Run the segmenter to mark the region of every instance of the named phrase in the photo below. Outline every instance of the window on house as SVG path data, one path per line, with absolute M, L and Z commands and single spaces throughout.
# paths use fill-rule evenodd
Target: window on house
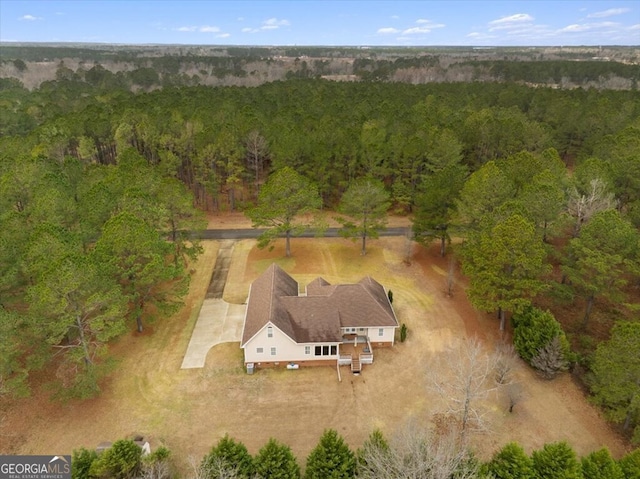
M 361 332 L 365 332 L 365 328 L 359 328 L 358 331 Z
M 315 346 L 315 355 L 317 356 L 321 356 L 336 355 L 337 353 L 337 346 L 335 345 L 326 345 L 324 346 Z M 306 347 L 305 352 L 307 355 L 306 351 Z
M 271 355 L 274 356 L 276 355 L 276 347 L 271 347 L 270 352 Z
M 261 347 L 257 348 L 256 349 L 256 353 L 260 353 L 259 354 L 263 353 L 263 348 Z
M 305 355 L 309 355 L 311 352 L 311 347 L 309 346 L 305 346 Z
M 383 328 L 379 328 L 378 335 L 378 336 L 382 337 L 380 336 L 384 336 L 384 330 Z
M 267 336 L 270 338 L 274 337 L 273 336 L 273 328 L 270 326 L 268 326 L 267 331 Z

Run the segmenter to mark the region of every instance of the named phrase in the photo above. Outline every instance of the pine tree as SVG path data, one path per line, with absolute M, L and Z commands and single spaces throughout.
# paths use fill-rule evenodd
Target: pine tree
M 519 444 L 513 442 L 507 444 L 499 451 L 497 451 L 487 465 L 486 469 L 496 479 L 533 479 L 533 460 L 527 455 Z
M 574 450 L 565 441 L 561 442 L 545 444 L 541 450 L 534 451 L 532 454 L 533 466 L 536 479 L 547 479 L 551 478 L 558 479 L 582 479 L 582 471 Z
M 635 321 L 619 321 L 613 326 L 610 340 L 599 344 L 596 351 L 592 367 L 593 378 L 591 386 L 595 401 L 606 409 L 607 414 L 614 422 L 622 422 L 625 429 L 635 426 L 640 429 L 637 423 L 640 412 L 640 353 L 640 322 Z
M 624 455 L 618 462 L 624 474 L 625 479 L 640 479 L 640 447 Z
M 246 447 L 243 443 L 237 442 L 227 434 L 212 448 L 209 454 L 204 457 L 201 466 L 202 471 L 205 477 L 209 479 L 216 479 L 221 471 L 228 472 L 233 471 L 238 479 L 247 479 L 251 478 L 254 471 L 254 467 L 253 460 Z
M 602 450 L 595 451 L 582 458 L 581 462 L 584 479 L 625 479 L 625 476 L 620 466 L 612 457 L 607 449 L 600 449 Z
M 352 479 L 356 470 L 356 461 L 355 456 L 343 439 L 336 431 L 332 429 L 325 430 L 317 446 L 312 450 L 307 459 L 305 475 L 305 479 Z
M 296 479 L 300 478 L 300 469 L 290 447 L 271 438 L 266 445 L 261 448 L 254 460 L 255 471 L 259 477 L 274 479 Z

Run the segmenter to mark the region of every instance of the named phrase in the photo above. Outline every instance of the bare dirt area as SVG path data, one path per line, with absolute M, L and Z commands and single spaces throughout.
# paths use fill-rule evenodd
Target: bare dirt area
M 252 376 L 245 374 L 238 343 L 221 344 L 210 350 L 204 369 L 180 370 L 181 361 L 210 278 L 218 246 L 217 242 L 205 242 L 205 253 L 194 266 L 190 292 L 184 309 L 173 317 L 154 323 L 152 334 L 130 334 L 117 342 L 112 351 L 120 359 L 117 369 L 104 385 L 102 395 L 96 399 L 62 404 L 49 402 L 46 390 L 39 386 L 31 398 L 4 405 L 4 421 L 0 423 L 0 452 L 44 454 L 67 453 L 81 446 L 93 448 L 101 441 L 118 439 L 135 433 L 143 434 L 156 444 L 164 442 L 182 462 L 184 472 L 188 456 L 199 459 L 226 433 L 241 441 L 254 453 L 272 436 L 290 445 L 302 464 L 326 427 L 338 430 L 352 447 L 358 447 L 375 427 L 390 435 L 410 418 L 428 424 L 445 405 L 427 386 L 426 372 L 440 355 L 476 335 L 490 350 L 499 339 L 495 318 L 475 311 L 465 298 L 463 281 L 458 281 L 452 298 L 444 294 L 448 260 L 439 258 L 437 245 L 429 249 L 413 246 L 410 265 L 404 262 L 408 246 L 404 238 L 385 238 L 371 242 L 366 256 L 359 255 L 359 245 L 345 239 L 329 239 L 292 239 L 292 258 L 285 258 L 283 241 L 277 242 L 273 251 L 255 249 L 255 240 L 236 241 L 223 299 L 235 303 L 245 302 L 251 281 L 275 261 L 304 286 L 319 275 L 331 282 L 352 282 L 369 274 L 393 292 L 397 317 L 409 327 L 408 340 L 389 349 L 374 350 L 375 364 L 365 366 L 360 376 L 353 376 L 346 367 L 341 369 L 342 381 L 338 381 L 337 368 L 325 367 L 295 370 L 259 370 Z M 484 405 L 491 423 L 491 431 L 474 437 L 474 444 L 480 456 L 485 458 L 508 441 L 519 441 L 529 452 L 550 441 L 567 440 L 580 456 L 606 445 L 616 457 L 625 453 L 625 445 L 587 401 L 568 375 L 550 382 L 542 380 L 522 365 L 517 372 L 524 396 L 511 414 L 502 395 L 489 396 Z

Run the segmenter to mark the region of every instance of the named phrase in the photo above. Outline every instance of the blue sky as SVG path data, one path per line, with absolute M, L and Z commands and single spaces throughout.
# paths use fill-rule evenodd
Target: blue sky
M 232 1 L 110 0 L 34 1 L 0 0 L 0 41 L 60 42 L 88 42 L 132 44 L 281 45 L 505 45 L 640 45 L 640 1 L 541 0 L 513 1 L 450 0 L 446 1 L 295 0 L 283 1 Z

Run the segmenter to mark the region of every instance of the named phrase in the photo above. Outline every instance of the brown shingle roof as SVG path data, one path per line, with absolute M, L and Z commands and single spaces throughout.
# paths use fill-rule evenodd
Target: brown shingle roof
M 252 285 L 246 315 L 242 341 L 242 346 L 270 321 L 297 343 L 332 342 L 342 341 L 340 327 L 380 327 L 399 326 L 383 286 L 369 276 L 355 284 L 331 285 L 320 277 L 307 285 L 307 296 L 298 297 L 298 284 L 289 275 L 273 263 Z
M 242 346 L 270 321 L 291 338 L 295 337 L 292 324 L 280 300 L 281 297 L 298 296 L 298 283 L 282 269 L 274 263 L 252 283 L 247 308 L 242 340 Z

